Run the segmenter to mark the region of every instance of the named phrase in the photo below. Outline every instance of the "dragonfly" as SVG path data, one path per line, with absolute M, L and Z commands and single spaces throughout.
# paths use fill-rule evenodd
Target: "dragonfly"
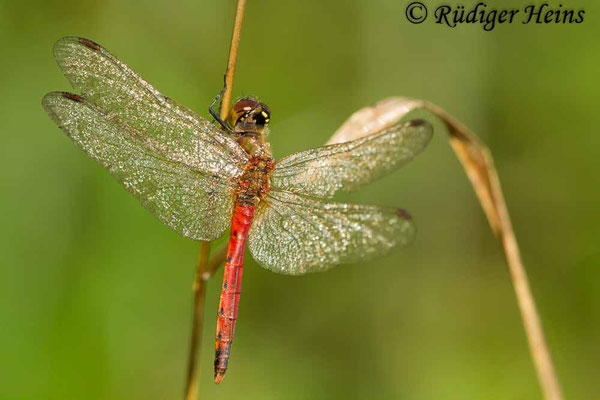
M 377 130 L 359 139 L 298 152 L 274 161 L 268 139 L 271 109 L 255 97 L 240 98 L 223 121 L 213 110 L 214 100 L 209 110 L 215 121 L 210 121 L 161 93 L 103 47 L 87 38 L 64 37 L 54 45 L 54 56 L 65 75 L 77 92 L 51 92 L 43 98 L 42 105 L 51 118 L 77 146 L 99 163 L 148 210 L 175 231 L 187 238 L 199 241 L 213 241 L 230 231 L 218 312 L 215 346 L 214 381 L 219 384 L 227 370 L 237 317 L 246 246 L 259 265 L 274 272 L 289 275 L 299 275 L 326 270 L 336 265 L 361 262 L 386 253 L 394 247 L 407 244 L 416 233 L 412 219 L 406 210 L 394 207 L 337 203 L 330 200 L 339 190 L 353 191 L 398 168 L 423 150 L 432 137 L 432 126 L 424 120 L 413 120 Z

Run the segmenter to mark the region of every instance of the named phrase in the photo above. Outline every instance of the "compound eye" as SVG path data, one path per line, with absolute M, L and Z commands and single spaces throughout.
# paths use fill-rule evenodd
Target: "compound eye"
M 262 103 L 260 103 L 260 105 L 263 111 L 267 113 L 268 117 L 269 119 L 271 114 L 270 108 L 266 105 L 267 104 Z
M 239 115 L 249 112 L 257 107 L 258 103 L 256 101 L 249 99 L 241 99 L 235 103 L 232 109 L 233 112 Z
M 235 122 L 236 124 L 240 122 L 244 122 L 246 118 L 250 115 L 250 111 L 245 111 L 238 115 L 237 114 L 237 118 Z
M 269 107 L 262 103 L 260 104 L 261 108 L 261 115 L 263 119 L 265 125 L 269 123 L 270 121 L 271 115 Z
M 253 121 L 254 119 L 256 125 L 260 126 L 264 126 L 268 124 L 270 115 L 263 110 L 256 110 L 253 115 Z
M 257 105 L 256 101 L 249 99 L 241 99 L 236 102 L 232 108 L 229 113 L 228 120 L 229 125 L 233 127 L 238 123 L 241 122 L 249 116 L 251 111 L 255 109 Z

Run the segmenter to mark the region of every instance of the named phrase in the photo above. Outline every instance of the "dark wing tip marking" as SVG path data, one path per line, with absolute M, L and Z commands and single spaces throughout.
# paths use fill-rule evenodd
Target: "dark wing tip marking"
M 80 43 L 96 51 L 99 51 L 101 48 L 101 46 L 97 43 L 91 40 L 83 38 L 78 38 L 79 43 Z
M 406 122 L 404 126 L 410 128 L 416 128 L 423 140 L 423 145 L 420 150 L 416 151 L 415 155 L 421 152 L 431 139 L 433 135 L 433 127 L 431 123 L 426 120 L 422 119 L 415 119 Z
M 408 125 L 415 127 L 423 126 L 424 125 L 428 123 L 425 120 L 421 119 L 416 119 L 408 122 Z
M 412 221 L 412 217 L 410 213 L 404 209 L 398 208 L 396 211 L 396 215 L 408 221 Z
M 61 96 L 63 97 L 79 103 L 83 103 L 85 101 L 84 98 L 83 98 L 78 95 L 68 92 L 61 92 Z

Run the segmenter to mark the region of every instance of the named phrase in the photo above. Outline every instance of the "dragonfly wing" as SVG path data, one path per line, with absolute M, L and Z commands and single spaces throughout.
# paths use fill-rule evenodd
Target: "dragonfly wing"
M 382 100 L 371 106 L 365 107 L 357 111 L 350 116 L 331 137 L 326 144 L 332 144 L 346 142 L 368 136 L 379 132 L 395 125 L 412 110 L 419 107 L 423 107 L 423 101 L 397 97 L 391 97 Z
M 201 170 L 195 170 L 181 160 L 169 156 L 173 154 L 161 143 L 154 138 L 128 124 L 117 116 L 104 110 L 91 102 L 77 95 L 61 92 L 54 92 L 45 96 L 42 103 L 49 115 L 67 134 L 75 143 L 110 172 L 126 189 L 139 199 L 143 206 L 153 213 L 166 224 L 184 236 L 196 240 L 212 240 L 222 235 L 229 225 L 233 207 L 232 182 L 218 175 L 213 175 Z
M 380 132 L 357 140 L 324 146 L 290 155 L 278 161 L 272 175 L 272 187 L 282 190 L 325 198 L 332 197 L 335 192 L 340 189 L 352 191 L 394 170 L 407 162 L 423 150 L 432 137 L 432 128 L 430 124 L 422 120 L 414 120 L 391 127 Z
M 362 261 L 375 256 L 380 256 L 395 246 L 407 244 L 414 235 L 415 229 L 410 217 L 405 211 L 396 208 L 335 203 L 329 203 L 293 193 L 271 190 L 266 198 L 260 204 L 249 234 L 249 248 L 255 260 L 267 269 L 283 274 L 296 275 L 326 270 L 338 264 Z
M 101 46 L 87 39 L 72 37 L 66 37 L 58 40 L 54 47 L 54 55 L 65 75 L 76 89 L 81 91 L 83 97 L 96 104 L 106 112 L 117 116 L 130 126 L 154 139 L 175 157 L 181 158 L 194 169 L 221 176 L 226 175 L 236 177 L 242 174 L 247 155 L 237 142 L 223 133 L 208 121 L 162 94 Z

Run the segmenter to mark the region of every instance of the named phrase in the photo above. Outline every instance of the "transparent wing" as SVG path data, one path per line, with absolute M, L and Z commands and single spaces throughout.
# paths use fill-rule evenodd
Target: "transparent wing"
M 221 176 L 238 177 L 243 171 L 247 155 L 237 143 L 206 120 L 173 100 L 163 95 L 100 45 L 87 39 L 72 37 L 66 37 L 59 40 L 54 47 L 54 55 L 65 75 L 76 89 L 81 91 L 83 97 L 96 104 L 106 112 L 117 116 L 130 126 L 154 139 L 163 145 L 165 149 L 181 158 L 185 158 L 185 162 L 197 170 Z
M 293 193 L 271 190 L 266 199 L 261 202 L 249 234 L 249 248 L 256 261 L 264 267 L 275 272 L 291 275 L 299 275 L 311 272 L 324 271 L 338 264 L 355 262 L 365 260 L 375 256 L 380 256 L 395 246 L 407 244 L 414 235 L 415 229 L 409 215 L 401 209 L 362 205 L 328 203 Z
M 421 120 L 413 120 L 387 129 L 381 132 L 359 139 L 347 142 L 325 146 L 293 154 L 286 157 L 277 162 L 272 175 L 272 187 L 282 190 L 325 198 L 330 197 L 339 189 L 352 191 L 392 171 L 410 160 L 424 149 L 432 137 L 432 126 L 426 122 Z
M 56 92 L 45 96 L 42 103 L 49 115 L 69 137 L 91 157 L 107 168 L 112 175 L 150 211 L 166 224 L 184 236 L 196 240 L 212 240 L 222 235 L 230 223 L 233 206 L 232 182 L 220 176 L 194 170 L 176 157 L 172 157 L 172 152 L 154 138 L 132 127 L 113 114 L 109 113 L 79 96 L 70 93 Z
M 332 144 L 346 142 L 368 136 L 382 131 L 395 125 L 412 110 L 419 107 L 423 107 L 423 101 L 397 97 L 391 97 L 382 100 L 371 106 L 365 107 L 357 111 L 350 116 L 331 137 L 326 144 Z

